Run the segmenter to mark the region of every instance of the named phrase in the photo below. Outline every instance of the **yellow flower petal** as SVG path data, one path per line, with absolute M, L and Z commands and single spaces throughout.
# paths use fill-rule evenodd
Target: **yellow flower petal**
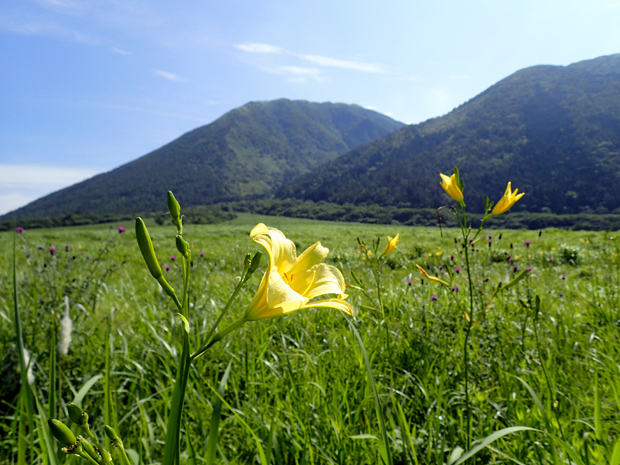
M 448 193 L 448 195 L 458 202 L 463 202 L 464 199 L 463 194 L 459 186 L 456 185 L 456 175 L 454 174 L 449 177 L 445 175 L 440 173 L 440 177 L 442 178 L 442 182 L 440 184 L 443 189 Z
M 440 283 L 446 286 L 449 286 L 448 283 L 436 277 L 431 276 L 420 266 L 416 264 L 417 270 L 428 280 Z
M 504 195 L 497 203 L 493 209 L 492 212 L 493 215 L 498 215 L 505 212 L 513 206 L 525 193 L 522 193 L 517 195 L 518 189 L 515 189 L 513 193 L 511 190 L 511 182 L 508 182 L 506 190 Z
M 342 274 L 336 267 L 322 263 L 330 251 L 317 242 L 296 258 L 294 243 L 286 238 L 284 234 L 276 229 L 267 227 L 261 223 L 252 230 L 251 235 L 254 241 L 265 248 L 271 260 L 256 294 L 245 312 L 245 320 L 258 320 L 287 314 L 303 308 L 316 307 L 326 307 L 335 308 L 349 314 L 354 313 L 351 305 L 346 302 L 345 283 Z M 320 301 L 310 302 L 312 298 L 331 293 L 339 297 Z
M 388 236 L 388 242 L 383 252 L 384 254 L 388 254 L 393 252 L 396 248 L 398 244 L 399 238 L 399 234 L 398 234 L 394 237 Z

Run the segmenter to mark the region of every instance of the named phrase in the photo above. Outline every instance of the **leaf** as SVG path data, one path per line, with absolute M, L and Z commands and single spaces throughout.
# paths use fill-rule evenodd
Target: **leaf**
M 218 391 L 218 397 L 215 401 L 211 419 L 205 459 L 207 465 L 212 465 L 215 461 L 215 457 L 217 449 L 219 433 L 219 425 L 221 417 L 222 399 L 225 393 L 225 388 L 231 371 L 232 359 L 229 363 L 221 380 Z
M 78 406 L 78 407 L 82 408 L 82 401 L 86 395 L 90 390 L 104 375 L 100 374 L 92 377 L 83 385 L 75 396 L 72 402 Z
M 513 433 L 527 430 L 540 432 L 540 430 L 533 428 L 522 426 L 516 426 L 514 427 L 509 427 L 495 432 L 483 439 L 481 442 L 459 458 L 457 461 L 449 465 L 457 465 L 463 463 L 471 457 L 489 445 L 496 440 Z

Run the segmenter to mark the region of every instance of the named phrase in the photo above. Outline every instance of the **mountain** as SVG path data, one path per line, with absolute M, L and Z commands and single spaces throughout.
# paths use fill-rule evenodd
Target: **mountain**
M 507 181 L 526 194 L 515 206 L 514 210 L 561 213 L 598 212 L 620 212 L 620 197 L 616 188 L 620 183 L 620 53 L 564 66 L 535 66 L 521 70 L 504 79 L 446 115 L 420 124 L 407 126 L 366 146 L 360 147 L 283 186 L 276 194 L 277 199 L 291 198 L 346 204 L 432 208 L 448 202 L 448 198 L 439 185 L 439 173 L 451 174 L 453 166 L 458 166 L 465 183 L 465 196 L 469 211 L 481 212 L 486 194 L 495 202 L 503 195 Z
M 358 146 L 364 145 L 400 128 L 403 124 L 383 115 L 356 105 L 280 100 L 266 102 L 251 102 L 226 114 L 214 122 L 187 133 L 172 142 L 132 162 L 39 199 L 24 207 L 0 217 L 0 220 L 80 214 L 129 213 L 155 211 L 165 208 L 165 192 L 171 189 L 184 207 L 267 196 L 286 181 L 308 172 Z

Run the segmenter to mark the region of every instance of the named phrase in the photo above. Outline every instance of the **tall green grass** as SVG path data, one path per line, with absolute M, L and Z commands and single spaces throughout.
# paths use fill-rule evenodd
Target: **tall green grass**
M 191 365 L 182 422 L 181 463 L 378 464 L 386 455 L 381 446 L 386 440 L 392 462 L 401 464 L 482 463 L 569 464 L 620 463 L 620 304 L 620 239 L 611 232 L 519 231 L 491 230 L 491 247 L 485 233 L 471 257 L 475 305 L 483 309 L 498 282 L 507 282 L 528 265 L 532 275 L 495 298 L 469 342 L 468 370 L 474 456 L 467 457 L 465 386 L 462 349 L 466 334 L 462 309 L 468 306 L 468 284 L 463 275 L 464 257 L 455 241 L 459 231 L 407 227 L 333 223 L 242 215 L 232 222 L 215 225 L 186 225 L 183 233 L 193 245 L 192 290 L 190 297 L 190 325 L 206 334 L 233 291 L 246 253 L 260 250 L 247 235 L 258 221 L 282 230 L 302 250 L 318 240 L 331 250 L 328 262 L 340 268 L 351 285 L 353 273 L 366 288 L 376 281 L 372 269 L 359 252 L 357 236 L 368 243 L 400 233 L 399 247 L 380 266 L 381 308 L 353 287 L 349 298 L 358 312 L 353 322 L 362 345 L 342 314 L 334 310 L 304 310 L 287 317 L 249 323 Z M 0 234 L 0 334 L 0 463 L 70 463 L 46 434 L 44 417 L 67 419 L 66 405 L 77 400 L 90 417 L 90 429 L 102 439 L 104 422 L 114 427 L 132 456 L 147 464 L 161 463 L 173 383 L 181 352 L 182 323 L 166 295 L 149 278 L 131 230 L 119 235 L 115 224 Z M 174 245 L 175 226 L 148 226 L 169 283 L 182 289 L 183 275 Z M 21 321 L 23 344 L 33 360 L 32 412 L 28 411 L 16 331 L 16 314 Z M 74 328 L 67 356 L 54 355 L 67 296 Z M 258 272 L 234 304 L 222 327 L 238 318 L 261 280 Z M 454 274 L 450 289 L 421 281 L 415 263 L 447 281 Z M 14 302 L 12 255 L 14 237 L 16 241 L 16 298 Z M 367 355 L 377 393 L 375 398 L 362 347 Z M 381 413 L 387 438 L 382 437 Z

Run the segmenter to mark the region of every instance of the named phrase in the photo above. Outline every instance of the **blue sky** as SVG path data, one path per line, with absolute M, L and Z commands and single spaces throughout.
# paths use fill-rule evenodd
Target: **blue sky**
M 131 161 L 249 101 L 283 98 L 352 103 L 376 110 L 408 124 L 443 115 L 518 69 L 539 64 L 563 65 L 620 51 L 620 3 L 615 0 L 564 1 L 423 1 L 303 0 L 273 1 L 205 0 L 201 1 L 121 0 L 2 0 L 0 8 L 0 215 L 50 192 Z

